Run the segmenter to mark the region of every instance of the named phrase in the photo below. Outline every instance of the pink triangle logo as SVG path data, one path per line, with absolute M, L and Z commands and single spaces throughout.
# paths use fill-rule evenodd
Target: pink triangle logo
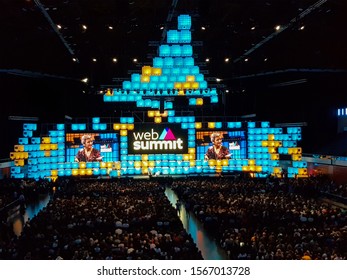
M 164 139 L 165 140 L 176 140 L 176 138 L 172 132 L 170 128 L 168 128 L 167 133 Z

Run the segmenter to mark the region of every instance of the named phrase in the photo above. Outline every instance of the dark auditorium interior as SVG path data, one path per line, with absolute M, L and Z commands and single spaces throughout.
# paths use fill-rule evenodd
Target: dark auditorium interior
M 0 114 L 0 122 L 2 133 L 0 155 L 0 259 L 11 260 L 347 260 L 347 73 L 346 0 L 151 0 L 1 0 L 0 88 L 3 98 Z M 109 88 L 119 88 L 135 73 L 140 73 L 145 65 L 150 65 L 167 39 L 168 31 L 176 28 L 178 15 L 190 15 L 193 57 L 209 87 L 217 89 L 219 103 L 193 108 L 179 98 L 166 99 L 175 104 L 175 110 L 200 119 L 231 119 L 247 123 L 265 121 L 276 127 L 300 126 L 302 155 L 307 173 L 288 176 L 285 167 L 278 173 L 268 173 L 257 176 L 247 167 L 223 169 L 227 163 L 217 160 L 212 164 L 222 171 L 200 173 L 141 173 L 121 173 L 121 161 L 115 176 L 92 175 L 86 176 L 63 176 L 44 178 L 10 177 L 14 162 L 10 155 L 22 134 L 24 122 L 33 120 L 40 126 L 56 123 L 70 124 L 81 119 L 96 117 L 115 119 L 139 114 L 133 103 L 103 102 Z M 72 144 L 78 145 L 80 134 L 76 134 Z M 205 133 L 202 138 L 207 143 L 211 137 Z M 279 158 L 286 161 L 289 157 Z

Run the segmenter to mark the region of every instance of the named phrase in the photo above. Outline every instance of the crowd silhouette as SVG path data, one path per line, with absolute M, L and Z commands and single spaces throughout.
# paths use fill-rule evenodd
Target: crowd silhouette
M 49 204 L 39 212 L 37 216 L 27 222 L 20 237 L 10 236 L 5 237 L 0 255 L 2 259 L 86 259 L 90 260 L 107 259 L 169 259 L 203 259 L 191 237 L 185 231 L 182 224 L 164 193 L 164 188 L 155 182 L 138 182 L 130 180 L 122 181 L 90 181 L 64 180 L 59 186 Z
M 217 180 L 177 180 L 172 187 L 182 201 L 188 201 L 192 206 L 192 210 L 210 234 L 217 239 L 221 246 L 227 253 L 230 259 L 342 259 L 346 259 L 347 238 L 346 208 L 336 206 L 325 202 L 320 199 L 321 195 L 319 188 L 325 186 L 327 182 L 321 179 L 308 179 L 298 180 L 234 178 L 221 178 Z
M 21 193 L 27 199 L 39 193 L 46 192 L 51 194 L 50 202 L 32 219 L 27 221 L 20 236 L 14 235 L 5 212 L 1 210 L 0 259 L 65 259 L 69 260 L 82 259 L 94 260 L 115 259 L 141 260 L 154 259 L 165 260 L 202 259 L 202 255 L 190 235 L 185 231 L 177 213 L 176 205 L 171 205 L 165 194 L 165 188 L 170 187 L 177 194 L 180 204 L 186 207 L 186 211 L 199 219 L 208 233 L 215 238 L 230 259 L 263 260 L 295 260 L 300 259 L 335 260 L 346 259 L 347 238 L 346 206 L 322 199 L 327 192 L 344 197 L 346 185 L 335 185 L 331 179 L 325 177 L 301 179 L 275 178 L 257 179 L 244 176 L 232 177 L 202 177 L 178 178 L 169 180 L 149 179 L 145 180 L 123 179 L 106 180 L 70 178 L 59 178 L 57 182 L 21 180 L 3 180 L 1 190 L 1 209 L 5 210 L 6 205 L 18 199 Z

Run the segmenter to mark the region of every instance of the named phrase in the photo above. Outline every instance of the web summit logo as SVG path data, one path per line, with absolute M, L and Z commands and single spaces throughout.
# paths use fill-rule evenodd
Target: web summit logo
M 133 146 L 134 151 L 149 151 L 164 150 L 168 151 L 175 150 L 183 150 L 184 148 L 183 142 L 185 142 L 180 138 L 176 138 L 174 134 L 170 128 L 164 128 L 160 135 L 153 128 L 149 131 L 145 132 L 133 132 L 134 141 Z

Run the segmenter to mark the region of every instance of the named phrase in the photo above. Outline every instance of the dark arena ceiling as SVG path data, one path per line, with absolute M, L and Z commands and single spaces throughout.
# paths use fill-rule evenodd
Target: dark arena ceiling
M 347 107 L 347 31 L 347 0 L 340 0 L 169 0 L 0 0 L 1 41 L 0 50 L 0 89 L 6 100 L 6 106 L 1 105 L 1 123 L 8 126 L 8 115 L 36 115 L 43 121 L 60 121 L 65 115 L 78 116 L 113 116 L 117 111 L 130 108 L 116 108 L 102 102 L 100 91 L 106 87 L 120 87 L 122 79 L 129 79 L 131 73 L 140 72 L 143 65 L 152 65 L 152 58 L 157 55 L 158 46 L 165 41 L 165 31 L 176 28 L 178 14 L 189 14 L 192 18 L 192 36 L 195 61 L 204 72 L 211 87 L 217 86 L 223 96 L 220 113 L 233 116 L 255 114 L 260 119 L 276 122 L 308 122 L 312 137 L 321 137 L 317 129 L 325 125 L 335 134 L 336 111 L 337 107 Z M 207 109 L 202 114 L 216 113 Z M 88 77 L 88 85 L 80 81 Z

